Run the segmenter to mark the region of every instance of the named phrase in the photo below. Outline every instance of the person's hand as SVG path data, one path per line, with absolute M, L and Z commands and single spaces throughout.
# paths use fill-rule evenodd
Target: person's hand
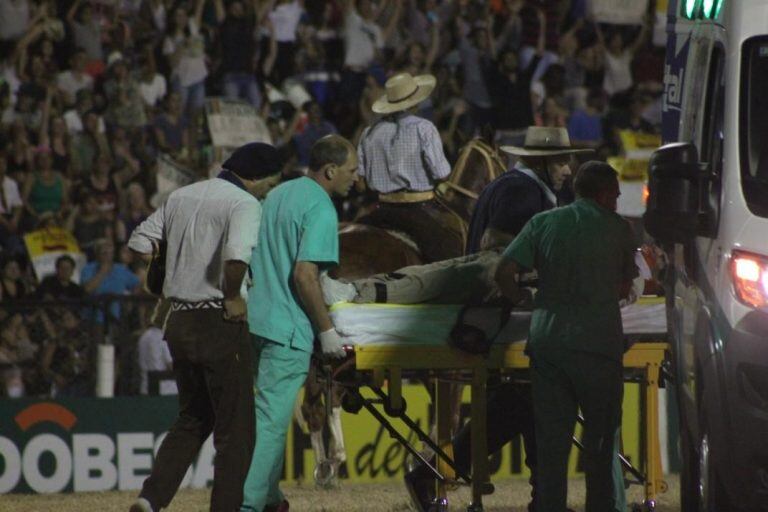
M 242 322 L 246 321 L 247 311 L 247 306 L 246 301 L 241 296 L 231 299 L 224 299 L 224 320 L 231 322 Z
M 340 359 L 346 357 L 346 352 L 344 349 L 344 344 L 342 338 L 334 328 L 333 328 L 319 334 L 319 337 L 323 356 L 330 358 Z

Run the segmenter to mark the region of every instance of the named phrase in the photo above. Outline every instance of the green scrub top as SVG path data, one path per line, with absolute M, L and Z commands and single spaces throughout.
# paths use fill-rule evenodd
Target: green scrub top
M 619 285 L 636 277 L 638 273 L 634 260 L 635 247 L 630 225 L 617 214 L 606 209 L 589 199 L 580 198 L 570 205 L 541 213 L 533 217 L 503 253 L 502 260 L 514 260 L 519 266 L 538 270 L 539 288 L 535 298 L 527 349 L 532 354 L 542 350 L 573 350 L 593 353 L 620 360 L 624 351 L 623 334 L 619 304 Z
M 310 320 L 304 311 L 293 283 L 293 270 L 295 263 L 300 261 L 313 262 L 324 268 L 338 263 L 338 220 L 335 208 L 327 192 L 311 178 L 304 177 L 282 184 L 270 192 L 263 204 L 258 242 L 251 259 L 252 285 L 248 293 L 248 320 L 250 332 L 286 346 L 305 351 L 312 351 L 314 335 Z

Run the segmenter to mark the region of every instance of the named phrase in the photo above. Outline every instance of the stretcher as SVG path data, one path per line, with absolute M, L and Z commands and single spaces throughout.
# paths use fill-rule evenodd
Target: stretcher
M 402 392 L 403 375 L 413 371 L 427 371 L 439 380 L 434 398 L 437 421 L 437 442 L 432 444 L 424 432 L 416 432 L 419 438 L 434 449 L 439 463 L 436 472 L 438 479 L 436 511 L 448 510 L 447 486 L 456 481 L 470 484 L 472 499 L 467 510 L 474 512 L 482 511 L 482 496 L 493 493 L 494 487 L 490 482 L 486 441 L 486 394 L 489 372 L 524 374 L 530 363 L 524 351 L 530 313 L 514 312 L 509 322 L 497 335 L 488 355 L 472 355 L 449 346 L 445 342 L 458 314 L 459 306 L 429 305 L 349 304 L 343 303 L 331 308 L 331 314 L 338 331 L 354 349 L 354 372 L 356 386 L 365 385 L 374 390 L 379 399 L 352 404 L 351 409 L 358 410 L 363 406 L 384 424 L 386 419 L 371 403 L 378 402 L 382 404 L 387 415 L 407 420 Z M 642 469 L 630 471 L 644 487 L 645 501 L 636 509 L 655 510 L 657 495 L 667 490 L 661 467 L 661 452 L 659 439 L 658 392 L 662 376 L 662 366 L 667 357 L 666 322 L 663 299 L 642 297 L 638 302 L 622 310 L 625 336 L 630 347 L 624 354 L 625 379 L 641 385 L 642 431 Z M 440 376 L 458 371 L 468 376 L 471 390 L 472 454 L 471 475 L 455 474 L 450 454 L 450 424 L 449 383 L 440 380 Z M 403 442 L 402 437 L 390 426 L 385 425 L 392 436 Z M 495 312 L 489 312 L 489 318 L 497 318 Z M 360 400 L 360 393 L 350 395 Z M 411 447 L 411 454 L 420 457 Z

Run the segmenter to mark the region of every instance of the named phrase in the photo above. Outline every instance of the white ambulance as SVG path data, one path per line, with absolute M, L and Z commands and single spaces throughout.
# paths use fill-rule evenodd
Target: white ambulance
M 647 231 L 665 248 L 671 263 L 666 276 L 667 308 L 674 376 L 680 404 L 683 469 L 681 484 L 682 511 L 768 510 L 768 0 L 669 0 L 668 41 L 666 55 L 663 141 L 668 144 L 654 153 L 649 165 L 649 201 L 644 219 Z

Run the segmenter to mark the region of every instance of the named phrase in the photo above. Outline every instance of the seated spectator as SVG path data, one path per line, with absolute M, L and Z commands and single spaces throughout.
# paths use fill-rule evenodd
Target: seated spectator
M 96 260 L 87 264 L 82 270 L 80 282 L 87 293 L 95 296 L 106 295 L 124 295 L 138 292 L 140 287 L 140 279 L 122 263 L 115 263 L 115 248 L 112 240 L 102 239 L 95 244 Z M 111 316 L 115 319 L 119 319 L 121 310 L 120 303 L 116 301 L 111 303 L 109 310 Z M 95 320 L 99 323 L 103 323 L 103 317 L 99 311 Z
M 75 96 L 75 102 L 73 108 L 65 111 L 63 117 L 67 127 L 68 132 L 73 135 L 78 134 L 84 130 L 84 126 L 83 121 L 86 113 L 91 112 L 94 106 L 93 101 L 93 94 L 91 90 L 87 89 L 80 89 Z M 97 117 L 98 122 L 97 133 L 104 133 L 106 128 L 103 119 L 94 111 Z
M 6 170 L 9 177 L 16 181 L 17 184 L 23 185 L 32 169 L 34 159 L 32 146 L 29 133 L 22 120 L 14 120 L 10 127 L 10 141 L 7 146 L 7 151 L 5 156 L 7 165 Z
M 133 132 L 146 125 L 146 114 L 139 91 L 139 85 L 129 73 L 128 64 L 120 52 L 113 52 L 108 58 L 108 73 L 109 77 L 105 83 L 104 88 L 108 102 L 107 119 L 111 124 Z
M 155 60 L 151 52 L 140 60 L 140 70 L 138 88 L 139 86 L 139 93 L 143 101 L 147 114 L 148 119 L 153 119 L 155 114 L 159 108 L 160 103 L 165 97 L 167 93 L 167 82 L 165 78 L 162 74 L 157 73 Z
M 606 105 L 606 99 L 604 91 L 598 88 L 594 88 L 589 91 L 586 100 L 586 108 L 582 109 L 576 109 L 569 119 L 568 126 L 568 130 L 571 141 L 573 145 L 582 147 L 597 148 L 603 144 L 603 116 Z
M 70 58 L 70 68 L 58 74 L 56 81 L 57 87 L 63 100 L 63 104 L 67 107 L 75 106 L 77 92 L 83 89 L 92 90 L 94 82 L 92 77 L 86 73 L 86 66 L 88 58 L 86 52 L 81 48 L 77 48 Z
M 9 305 L 16 301 L 24 299 L 28 295 L 28 290 L 22 276 L 21 267 L 18 260 L 14 258 L 6 257 L 0 260 L 0 303 L 5 304 L 7 310 Z
M 105 134 L 100 127 L 103 121 L 96 111 L 90 110 L 83 115 L 83 130 L 74 137 L 73 144 L 73 167 L 75 178 L 84 179 L 92 173 L 97 155 L 110 155 L 109 143 Z
M 91 396 L 93 392 L 93 383 L 94 379 L 93 362 L 94 357 L 92 341 L 78 314 L 71 310 L 65 308 L 60 323 L 56 329 L 55 334 L 44 347 L 41 364 L 43 374 L 51 384 L 50 393 L 51 397 L 64 396 Z
M 138 183 L 131 183 L 127 189 L 127 207 L 124 214 L 121 215 L 117 227 L 117 239 L 123 242 L 127 241 L 134 229 L 150 215 L 153 211 L 147 203 L 146 194 L 143 187 Z
M 155 118 L 154 127 L 154 132 L 158 149 L 180 159 L 181 155 L 189 145 L 189 134 L 187 129 L 188 125 L 183 115 L 181 99 L 180 95 L 176 92 L 172 92 L 166 96 L 165 107 L 164 111 Z
M 309 161 L 310 150 L 316 141 L 327 135 L 337 133 L 335 126 L 331 123 L 323 118 L 323 114 L 320 105 L 315 101 L 305 103 L 304 109 L 307 113 L 307 123 L 302 132 L 293 137 L 293 141 L 298 157 L 298 165 L 302 167 L 308 167 Z
M 155 371 L 167 371 L 172 370 L 173 362 L 168 345 L 164 338 L 163 328 L 171 302 L 162 298 L 158 303 L 152 316 L 150 325 L 139 338 L 137 347 L 140 376 L 140 394 L 144 395 L 148 394 L 148 372 Z
M 16 398 L 24 396 L 32 373 L 28 370 L 30 365 L 34 360 L 38 347 L 30 341 L 28 332 L 21 314 L 17 313 L 8 315 L 0 324 L 0 363 L 2 370 L 2 390 L 7 397 Z M 28 368 L 22 369 L 18 366 L 25 366 Z
M 20 223 L 23 210 L 23 204 L 19 190 L 18 185 L 15 180 L 6 175 L 7 162 L 5 151 L 0 149 L 0 247 L 5 252 L 13 256 L 23 254 L 25 251 L 23 240 L 20 235 Z
M 61 220 L 69 205 L 69 185 L 61 173 L 53 167 L 53 161 L 50 148 L 45 147 L 36 149 L 35 171 L 27 180 L 24 187 L 23 198 L 30 221 L 30 226 L 36 225 L 42 215 L 48 213 L 53 215 Z
M 35 291 L 34 295 L 36 298 L 45 300 L 56 299 L 77 300 L 85 297 L 85 291 L 76 283 L 72 279 L 75 268 L 75 260 L 70 256 L 66 254 L 58 257 L 55 263 L 56 273 L 45 277 Z
M 99 208 L 99 204 L 95 195 L 91 193 L 85 192 L 78 205 L 73 208 L 71 213 L 68 218 L 65 226 L 73 235 L 89 261 L 95 260 L 95 246 L 96 242 L 102 239 L 107 238 L 111 239 L 113 236 L 113 230 L 110 222 Z
M 120 184 L 113 170 L 113 160 L 109 154 L 103 153 L 99 153 L 96 158 L 94 166 L 90 174 L 81 184 L 80 189 L 80 193 L 86 195 L 92 195 L 96 200 L 98 211 L 102 213 L 105 218 L 112 220 L 116 217 L 116 213 L 119 205 L 119 190 Z
M 652 17 L 648 16 L 643 22 L 639 34 L 629 45 L 625 46 L 623 35 L 618 29 L 614 30 L 606 40 L 599 23 L 594 24 L 598 40 L 598 44 L 604 54 L 605 62 L 605 71 L 603 87 L 607 94 L 611 96 L 624 92 L 631 88 L 633 84 L 631 69 L 631 63 L 636 53 L 647 41 L 650 27 L 653 22 Z

